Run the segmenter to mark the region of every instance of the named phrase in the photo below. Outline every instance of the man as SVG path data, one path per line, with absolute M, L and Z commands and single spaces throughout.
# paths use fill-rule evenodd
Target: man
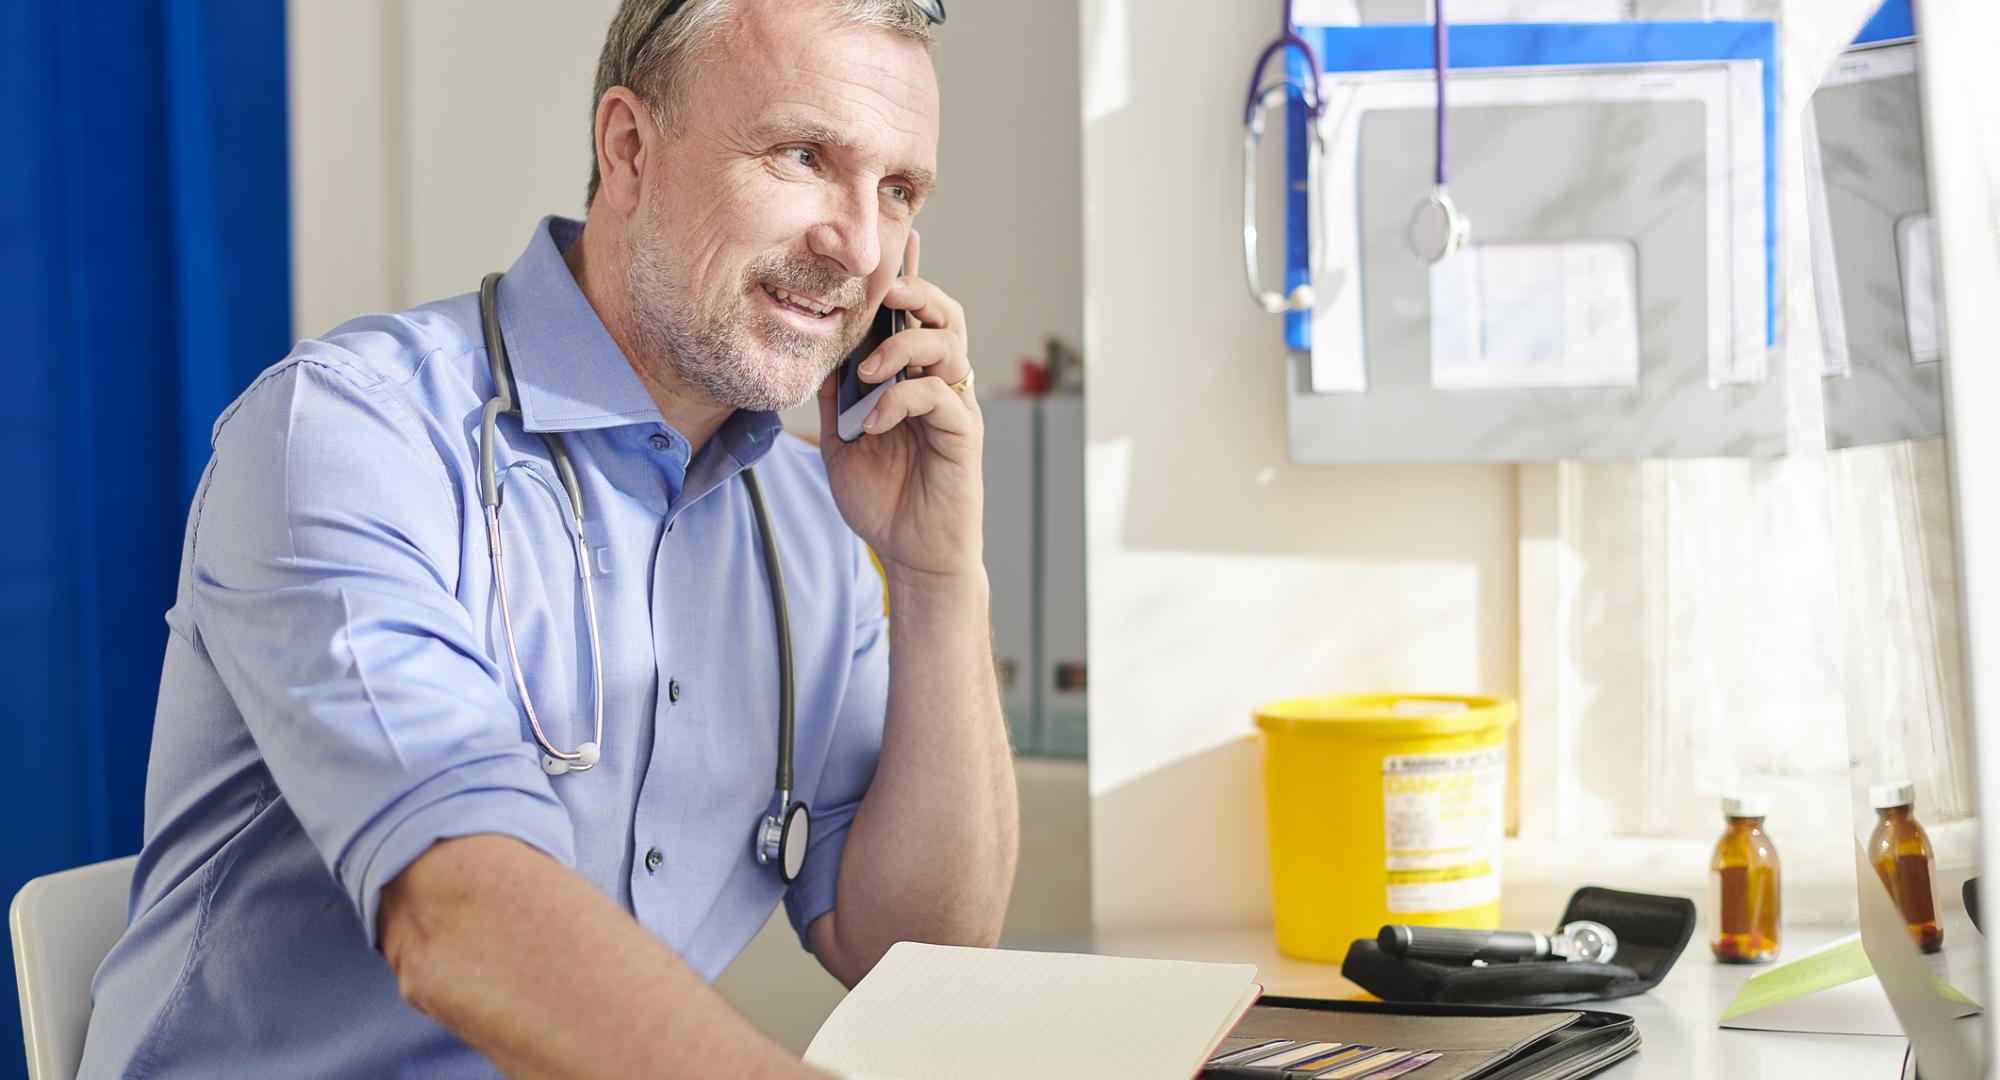
M 223 414 L 190 519 L 161 692 L 130 928 L 98 974 L 85 1076 L 795 1076 L 811 1071 L 755 1032 L 706 987 L 783 900 L 804 944 L 850 986 L 898 939 L 991 945 L 998 935 L 1016 853 L 1014 785 L 988 649 L 986 581 L 981 564 L 980 422 L 960 305 L 919 275 L 914 216 L 933 186 L 939 110 L 926 20 L 902 0 L 626 0 L 611 25 L 599 72 L 587 221 L 544 220 L 495 293 L 520 409 L 493 429 L 506 586 L 496 585 L 480 489 L 481 409 L 496 392 L 475 295 L 345 324 L 265 373 Z M 754 466 L 787 585 L 797 718 L 792 797 L 812 807 L 810 846 L 795 884 L 753 857 L 752 829 L 777 807 L 778 629 L 747 472 Z M 905 368 L 853 444 L 838 441 L 829 373 L 885 303 L 914 319 L 863 368 L 873 382 Z M 782 436 L 773 412 L 819 390 L 821 449 Z M 569 537 L 574 508 L 584 518 L 594 617 Z M 544 434 L 574 459 L 579 508 L 557 472 Z M 599 741 L 595 765 L 549 775 L 544 755 L 587 765 L 581 743 Z

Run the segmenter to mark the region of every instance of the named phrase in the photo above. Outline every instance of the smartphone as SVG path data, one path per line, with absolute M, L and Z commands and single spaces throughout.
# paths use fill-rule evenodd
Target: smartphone
M 837 430 L 841 441 L 852 442 L 862 436 L 862 424 L 887 389 L 905 378 L 905 371 L 899 368 L 888 380 L 872 385 L 859 378 L 859 367 L 877 348 L 908 325 L 906 312 L 884 306 L 878 309 L 868 333 L 837 369 Z

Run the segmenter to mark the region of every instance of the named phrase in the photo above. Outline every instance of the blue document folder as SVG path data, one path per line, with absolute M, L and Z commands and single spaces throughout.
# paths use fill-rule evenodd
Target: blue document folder
M 1696 22 L 1635 21 L 1610 23 L 1472 24 L 1448 27 L 1451 69 L 1617 66 L 1663 63 L 1760 61 L 1763 91 L 1765 202 L 1766 345 L 1776 343 L 1776 270 L 1777 32 L 1770 21 L 1718 21 Z M 1428 71 L 1433 65 L 1432 28 L 1428 25 L 1303 26 L 1298 31 L 1316 50 L 1324 72 Z M 1306 281 L 1309 256 L 1305 112 L 1296 96 L 1288 109 L 1286 290 Z M 1286 315 L 1286 342 L 1293 350 L 1310 351 L 1310 311 Z M 1294 76 L 1307 78 L 1301 59 L 1292 58 Z
M 1885 0 L 1882 5 L 1858 34 L 1853 44 L 1857 46 L 1872 45 L 1912 39 L 1915 35 L 1914 19 L 1909 0 Z

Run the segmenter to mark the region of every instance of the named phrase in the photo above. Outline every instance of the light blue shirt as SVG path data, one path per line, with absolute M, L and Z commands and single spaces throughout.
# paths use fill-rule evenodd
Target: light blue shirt
M 530 692 L 553 743 L 566 750 L 591 737 L 591 688 L 584 614 L 564 497 L 538 432 L 559 433 L 579 473 L 595 567 L 605 686 L 602 761 L 588 773 L 544 775 L 508 666 L 478 492 L 479 410 L 493 392 L 474 294 L 343 324 L 262 374 L 215 424 L 211 459 L 190 511 L 149 767 L 144 844 L 130 898 L 130 926 L 98 973 L 83 1076 L 486 1077 L 493 1068 L 445 1029 L 404 1003 L 374 940 L 381 889 L 438 839 L 481 833 L 512 835 L 574 868 L 707 979 L 724 969 L 783 900 L 798 933 L 831 909 L 847 829 L 876 766 L 887 699 L 888 649 L 881 579 L 834 504 L 816 447 L 783 434 L 773 413 L 736 413 L 698 454 L 666 423 L 560 258 L 581 226 L 548 218 L 499 286 L 500 314 L 524 416 L 499 420 L 507 586 Z M 801 878 L 789 889 L 752 855 L 752 830 L 772 803 L 779 717 L 775 629 L 754 514 L 740 471 L 754 464 L 769 503 L 786 576 L 797 677 L 795 794 L 813 808 L 811 843 Z

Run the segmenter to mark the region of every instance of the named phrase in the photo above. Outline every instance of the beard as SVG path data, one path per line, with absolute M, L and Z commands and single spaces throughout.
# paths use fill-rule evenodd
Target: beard
M 686 275 L 671 272 L 657 238 L 663 234 L 656 220 L 648 220 L 632 246 L 626 274 L 636 338 L 649 357 L 665 363 L 681 380 L 724 405 L 740 410 L 775 411 L 801 404 L 809 398 L 860 339 L 864 326 L 865 281 L 839 273 L 810 255 L 786 253 L 761 257 L 747 266 L 729 299 L 716 310 L 705 312 Z M 813 336 L 785 323 L 756 300 L 753 291 L 765 285 L 819 298 L 843 308 L 838 334 Z

